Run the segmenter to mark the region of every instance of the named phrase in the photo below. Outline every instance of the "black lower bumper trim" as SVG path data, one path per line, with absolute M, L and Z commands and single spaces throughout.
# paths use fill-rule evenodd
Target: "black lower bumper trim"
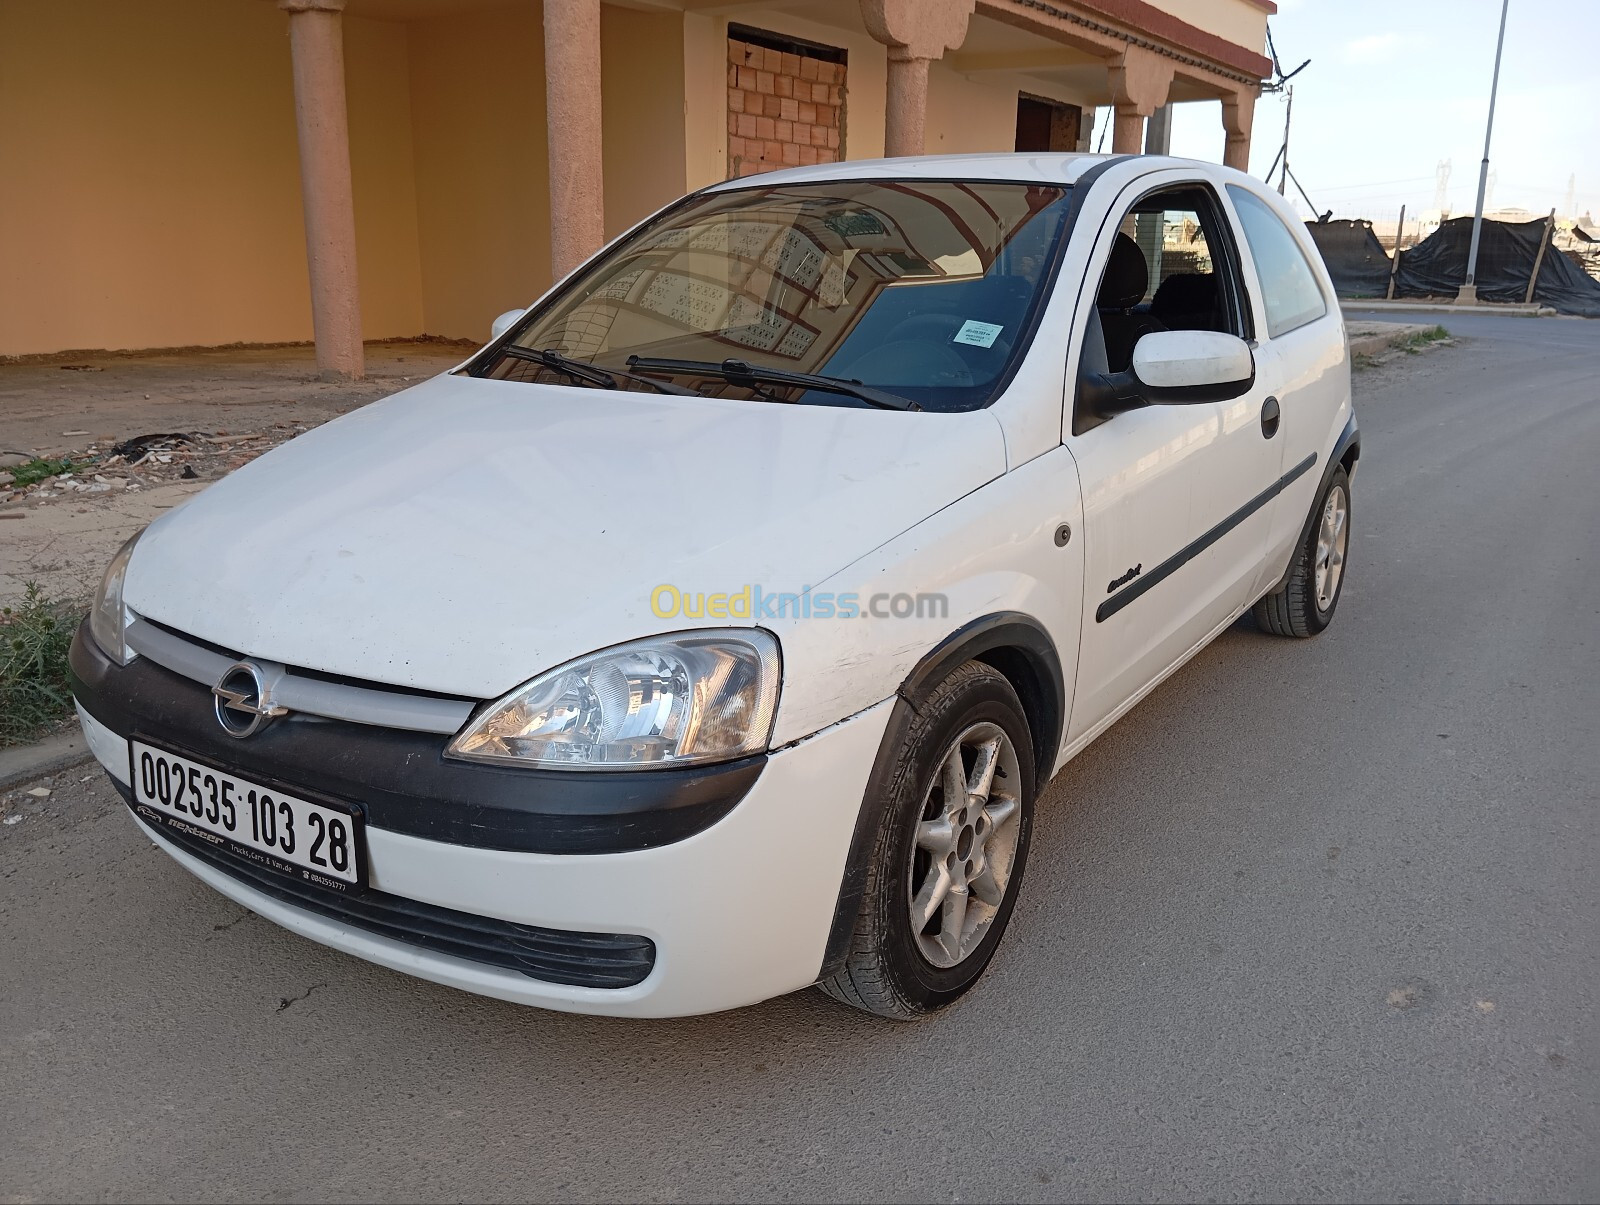
M 90 714 L 123 738 L 134 737 L 300 797 L 325 797 L 360 806 L 372 826 L 430 840 L 489 849 L 564 854 L 600 854 L 659 847 L 701 832 L 728 814 L 749 791 L 767 763 L 764 755 L 706 767 L 613 772 L 550 770 L 478 764 L 443 757 L 448 737 L 296 715 L 286 716 L 245 740 L 227 736 L 216 721 L 210 689 L 139 657 L 125 667 L 110 661 L 89 636 L 86 621 L 72 643 L 70 662 L 75 697 Z
M 331 891 L 241 860 L 173 829 L 150 830 L 213 868 L 271 898 L 386 938 L 468 961 L 506 968 L 537 980 L 573 986 L 614 989 L 640 984 L 650 973 L 655 963 L 655 943 L 640 935 L 568 931 L 518 924 L 448 909 L 371 889 L 352 895 Z M 132 809 L 130 792 L 116 785 Z

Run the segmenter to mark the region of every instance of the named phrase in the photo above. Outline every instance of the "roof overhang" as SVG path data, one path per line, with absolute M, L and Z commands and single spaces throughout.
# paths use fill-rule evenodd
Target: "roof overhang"
M 978 12 L 1004 23 L 1046 35 L 1052 39 L 1103 57 L 1115 54 L 1124 46 L 1136 45 L 1170 58 L 1199 77 L 1216 76 L 1238 83 L 1257 84 L 1271 73 L 1271 60 L 1261 52 L 1191 24 L 1145 0 L 978 0 Z M 1269 14 L 1277 9 L 1272 0 L 1242 0 Z

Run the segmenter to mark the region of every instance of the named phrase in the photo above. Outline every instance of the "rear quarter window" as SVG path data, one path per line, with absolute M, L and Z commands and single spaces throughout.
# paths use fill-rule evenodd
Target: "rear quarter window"
M 1316 274 L 1296 239 L 1276 213 L 1264 202 L 1247 190 L 1230 184 L 1228 189 L 1255 264 L 1266 314 L 1269 337 L 1278 337 L 1327 314 L 1327 302 L 1318 283 Z

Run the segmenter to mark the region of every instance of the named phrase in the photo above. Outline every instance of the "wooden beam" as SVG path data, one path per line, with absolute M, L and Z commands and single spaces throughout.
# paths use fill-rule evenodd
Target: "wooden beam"
M 1531 303 L 1546 251 L 1551 243 L 1555 213 L 1556 209 L 1552 208 L 1545 224 L 1539 248 L 1525 293 L 1524 304 Z
M 1399 267 L 1402 253 L 1400 244 L 1403 237 L 1406 208 L 1403 204 L 1399 213 L 1391 259 L 1391 268 L 1388 280 L 1386 295 L 1386 301 L 1394 298 Z

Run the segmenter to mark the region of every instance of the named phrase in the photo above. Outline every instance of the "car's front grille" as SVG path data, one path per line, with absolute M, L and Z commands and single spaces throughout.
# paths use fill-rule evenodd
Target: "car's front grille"
M 465 960 L 514 970 L 536 980 L 592 988 L 617 989 L 641 983 L 654 967 L 655 945 L 650 939 L 637 935 L 568 931 L 519 924 L 452 910 L 369 889 L 356 895 L 342 895 L 236 859 L 172 828 L 163 828 L 159 835 L 214 868 L 275 899 L 391 939 Z
M 252 658 L 261 668 L 277 702 L 295 713 L 401 730 L 451 735 L 463 725 L 477 704 L 475 700 L 342 679 L 337 676 Z M 138 617 L 131 622 L 125 635 L 129 647 L 158 666 L 210 688 L 244 655 L 210 643 L 150 619 Z

